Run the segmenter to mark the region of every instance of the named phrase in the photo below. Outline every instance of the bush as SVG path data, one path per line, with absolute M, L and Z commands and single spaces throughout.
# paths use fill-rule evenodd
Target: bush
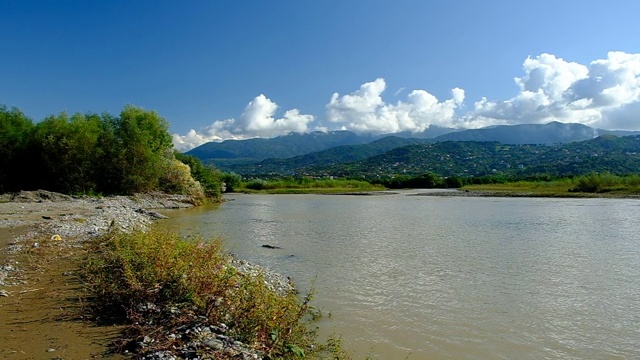
M 624 187 L 624 178 L 608 173 L 599 174 L 593 173 L 588 175 L 575 178 L 573 179 L 577 181 L 574 188 L 570 189 L 571 192 L 579 192 L 596 193 L 605 192 L 613 190 L 617 187 Z
M 194 180 L 189 166 L 176 159 L 167 160 L 166 168 L 160 181 L 161 186 L 161 190 L 170 193 L 188 195 L 192 197 L 196 200 L 203 201 L 205 197 L 204 189 L 198 181 Z
M 205 166 L 197 157 L 190 155 L 186 155 L 175 151 L 175 158 L 181 162 L 189 166 L 191 175 L 194 179 L 200 183 L 207 197 L 214 198 L 220 197 L 222 190 L 222 176 L 219 171 L 209 166 Z
M 255 179 L 257 180 L 251 180 L 246 183 L 245 183 L 244 187 L 247 189 L 256 190 L 264 190 L 268 188 L 268 184 L 266 181 L 259 179 Z
M 239 189 L 242 184 L 242 179 L 240 175 L 233 173 L 226 173 L 222 174 L 222 181 L 224 182 L 225 186 L 225 192 L 234 192 Z
M 301 301 L 293 291 L 280 292 L 269 286 L 263 274 L 249 275 L 240 272 L 230 264 L 230 258 L 224 254 L 220 239 L 207 242 L 181 240 L 176 234 L 164 232 L 111 233 L 94 241 L 91 245 L 83 275 L 90 297 L 93 314 L 98 317 L 114 313 L 140 325 L 143 315 L 139 305 L 150 303 L 159 308 L 177 307 L 187 309 L 196 309 L 196 317 L 204 317 L 213 324 L 223 322 L 229 326 L 230 335 L 239 340 L 258 347 L 271 358 L 295 358 L 304 353 L 310 354 L 326 348 L 334 354 L 344 353 L 339 349 L 317 344 L 315 331 L 303 320 L 312 313 L 309 303 L 312 295 L 308 295 Z M 166 313 L 147 323 L 169 325 Z M 153 336 L 153 331 L 148 329 L 137 336 Z

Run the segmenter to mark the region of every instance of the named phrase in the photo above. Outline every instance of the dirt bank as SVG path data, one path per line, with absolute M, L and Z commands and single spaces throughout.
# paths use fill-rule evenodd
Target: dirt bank
M 88 359 L 99 358 L 120 359 L 124 357 L 107 353 L 108 346 L 119 334 L 120 328 L 116 325 L 105 325 L 97 326 L 80 318 L 81 285 L 75 275 L 83 251 L 82 242 L 103 233 L 111 226 L 127 229 L 147 225 L 163 216 L 156 213 L 152 209 L 190 207 L 192 203 L 189 197 L 152 194 L 128 197 L 122 196 L 103 198 L 75 197 L 44 191 L 35 191 L 0 195 L 0 359 Z

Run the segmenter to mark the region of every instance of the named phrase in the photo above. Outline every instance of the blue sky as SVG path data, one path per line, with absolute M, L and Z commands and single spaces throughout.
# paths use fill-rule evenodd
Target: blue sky
M 36 121 L 61 112 L 119 112 L 127 103 L 156 111 L 170 122 L 176 148 L 186 149 L 211 140 L 275 136 L 294 131 L 346 129 L 373 133 L 420 132 L 431 126 L 470 128 L 499 124 L 542 123 L 550 121 L 577 122 L 602 128 L 640 129 L 640 44 L 639 1 L 426 1 L 371 1 L 0 1 L 0 104 L 15 106 Z

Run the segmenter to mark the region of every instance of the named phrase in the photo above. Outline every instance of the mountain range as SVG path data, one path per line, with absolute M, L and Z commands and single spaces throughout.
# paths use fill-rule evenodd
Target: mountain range
M 588 168 L 599 169 L 606 168 L 607 149 L 598 150 L 598 136 L 608 140 L 600 145 L 616 143 L 616 159 L 609 159 L 616 163 L 625 162 L 617 157 L 640 151 L 635 148 L 636 141 L 619 140 L 615 135 L 634 135 L 640 132 L 601 130 L 578 124 L 568 124 L 553 122 L 546 124 L 529 124 L 491 127 L 450 132 L 432 138 L 359 135 L 350 131 L 318 132 L 303 134 L 294 133 L 271 139 L 230 140 L 218 143 L 207 143 L 188 152 L 208 164 L 212 164 L 225 171 L 231 171 L 247 176 L 313 175 L 318 176 L 380 176 L 403 173 L 417 174 L 431 171 L 443 176 L 476 176 L 502 172 L 524 175 L 536 173 L 582 173 L 581 167 L 570 170 L 569 161 L 551 155 L 550 150 L 565 154 L 581 155 L 581 148 L 595 156 L 579 160 L 580 156 L 574 156 L 574 162 L 582 164 L 582 170 L 586 169 L 585 164 L 593 164 Z M 616 170 L 629 172 L 632 167 L 640 172 L 640 166 L 632 162 Z M 577 150 L 570 145 L 578 146 Z

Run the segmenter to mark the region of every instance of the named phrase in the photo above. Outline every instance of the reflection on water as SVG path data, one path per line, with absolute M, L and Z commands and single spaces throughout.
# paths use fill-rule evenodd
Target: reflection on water
M 233 200 L 220 206 L 171 212 L 169 224 L 185 231 L 196 231 L 208 236 L 223 236 L 231 252 L 241 257 L 293 277 L 301 288 L 316 287 L 316 305 L 333 314 L 320 326 L 328 333 L 336 331 L 344 335 L 346 346 L 361 356 L 370 352 L 382 359 L 404 358 L 410 353 L 410 359 L 531 359 L 640 358 L 640 224 L 640 203 L 632 200 L 584 199 L 544 199 L 425 197 L 408 196 L 402 193 L 388 196 L 232 195 Z M 263 249 L 262 244 L 278 245 L 280 250 Z

